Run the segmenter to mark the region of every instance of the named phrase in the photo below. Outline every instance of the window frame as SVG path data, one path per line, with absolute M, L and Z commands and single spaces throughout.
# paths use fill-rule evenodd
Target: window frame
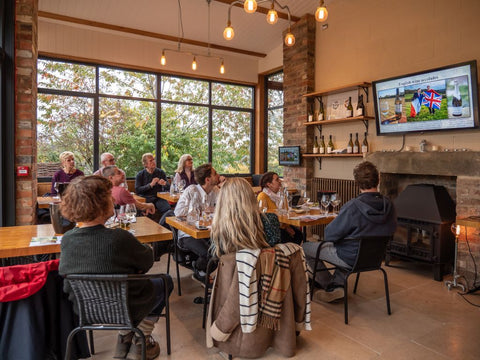
M 269 81 L 269 77 L 274 76 L 281 73 L 284 73 L 283 69 L 267 74 L 265 74 L 264 79 L 264 120 L 265 118 L 264 125 L 264 167 L 263 172 L 271 171 L 268 169 L 269 157 L 268 159 L 269 139 L 269 111 L 284 108 L 284 102 L 282 105 L 271 107 L 269 107 L 269 90 L 279 90 L 283 91 L 283 87 L 284 83 L 276 81 Z

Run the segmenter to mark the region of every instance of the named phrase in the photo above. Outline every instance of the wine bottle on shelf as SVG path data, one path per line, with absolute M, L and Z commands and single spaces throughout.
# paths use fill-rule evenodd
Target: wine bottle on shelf
M 461 94 L 460 94 L 458 81 L 454 81 L 455 86 L 452 101 L 452 115 L 457 117 L 462 116 L 462 101 Z
M 321 154 L 325 154 L 325 150 L 326 146 L 325 148 L 324 136 L 322 134 L 321 139 L 321 141 L 319 149 L 319 153 Z
M 401 119 L 402 115 L 402 102 L 399 95 L 399 90 L 397 87 L 396 91 L 395 108 L 395 117 L 397 121 Z
M 317 140 L 317 136 L 315 136 L 315 138 L 313 146 L 313 154 L 318 154 L 319 152 L 319 145 Z
M 363 95 L 360 94 L 358 97 L 357 105 L 356 110 L 356 116 L 365 116 L 365 106 L 363 102 Z
M 314 121 L 313 120 L 314 112 L 314 108 L 313 104 L 310 104 L 308 115 L 308 122 Z
M 321 121 L 325 119 L 325 112 L 323 102 L 321 98 L 319 98 L 319 106 L 318 119 L 316 120 Z
M 334 145 L 332 139 L 332 135 L 329 136 L 329 141 L 327 147 L 327 154 L 331 154 L 332 153 L 334 149 Z
M 367 153 L 368 151 L 368 147 L 369 147 L 367 139 L 367 132 L 365 132 L 364 139 L 362 143 L 362 153 Z
M 348 154 L 352 154 L 353 150 L 353 144 L 352 137 L 352 133 L 350 133 L 350 137 L 349 141 L 347 145 L 347 152 Z
M 358 138 L 358 133 L 356 133 L 356 137 L 353 148 L 353 153 L 358 154 L 360 151 L 360 146 Z
M 348 118 L 349 117 L 353 117 L 353 107 L 351 101 L 351 97 L 349 97 L 348 104 L 346 107 L 347 109 L 347 113 L 346 117 Z

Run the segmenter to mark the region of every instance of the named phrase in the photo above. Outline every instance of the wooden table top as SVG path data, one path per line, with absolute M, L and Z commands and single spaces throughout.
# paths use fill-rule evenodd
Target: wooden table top
M 173 195 L 173 196 L 168 192 L 157 192 L 157 197 L 166 200 L 170 203 L 172 203 L 176 204 L 178 201 L 180 197 L 180 195 Z
M 200 230 L 198 229 L 193 225 L 188 224 L 186 221 L 181 220 L 176 217 L 167 217 L 166 219 L 166 223 L 172 226 L 178 230 L 180 230 L 191 236 L 196 239 L 202 239 L 209 238 L 210 236 L 210 230 Z
M 334 220 L 335 216 L 331 213 L 326 217 L 321 217 L 317 219 L 302 219 L 303 216 L 309 216 L 307 215 L 317 216 L 324 212 L 323 211 L 317 210 L 310 210 L 304 213 L 296 213 L 292 211 L 288 214 L 291 216 L 284 215 L 280 215 L 277 210 L 275 212 L 277 215 L 280 223 L 282 223 L 299 227 L 311 226 L 318 225 L 328 224 Z
M 34 246 L 30 246 L 32 237 L 50 237 L 55 235 L 52 224 L 45 224 L 43 225 L 33 225 L 4 227 L 0 227 L 0 258 L 55 253 L 60 252 L 60 244 L 49 244 Z M 135 230 L 135 236 L 140 242 L 145 243 L 170 240 L 173 238 L 171 232 L 147 217 L 138 217 L 137 222 L 130 225 L 130 229 Z
M 57 203 L 61 202 L 61 200 L 57 198 L 49 196 L 38 196 L 37 199 L 38 207 L 41 208 L 49 208 L 49 204 L 52 203 Z M 143 203 L 147 202 L 145 198 L 135 194 L 132 194 L 135 199 L 139 202 Z

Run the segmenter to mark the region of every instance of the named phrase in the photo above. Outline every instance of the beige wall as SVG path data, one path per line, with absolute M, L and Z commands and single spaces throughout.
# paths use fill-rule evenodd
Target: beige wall
M 324 30 L 318 24 L 316 36 L 315 91 L 363 81 L 371 81 L 475 59 L 480 65 L 480 22 L 478 18 L 480 11 L 480 0 L 427 0 L 420 2 L 416 0 L 395 1 L 391 0 L 370 0 L 354 1 L 341 0 L 327 2 L 329 12 L 328 29 Z M 424 139 L 443 148 L 465 148 L 480 151 L 480 130 L 460 131 L 406 135 L 406 145 L 418 149 L 420 140 Z M 315 161 L 315 176 L 322 177 L 351 179 L 352 167 L 361 160 L 343 159 L 323 159 L 321 171 Z M 375 120 L 369 120 L 369 142 L 373 151 L 400 149 L 402 142 L 402 136 L 376 137 Z M 364 133 L 364 126 L 361 122 L 324 127 L 324 134 L 333 134 L 337 147 L 346 147 L 350 131 Z M 371 96 L 366 114 L 373 115 L 373 104 Z
M 69 25 L 39 18 L 39 36 L 38 41 L 39 51 L 67 56 L 110 62 L 127 66 L 136 66 L 151 69 L 163 70 L 192 75 L 191 65 L 192 57 L 184 54 L 167 53 L 168 64 L 164 67 L 159 64 L 162 48 L 176 49 L 176 44 L 140 36 L 105 30 L 99 30 L 89 27 L 77 25 Z M 249 56 L 237 55 L 235 57 L 212 50 L 212 55 L 219 55 L 224 57 L 226 72 L 223 76 L 219 73 L 220 63 L 218 59 L 201 57 L 197 57 L 198 69 L 194 74 L 198 76 L 217 78 L 228 81 L 238 81 L 252 83 L 257 83 L 258 65 L 258 58 Z M 207 49 L 184 46 L 182 50 L 203 54 L 207 54 Z

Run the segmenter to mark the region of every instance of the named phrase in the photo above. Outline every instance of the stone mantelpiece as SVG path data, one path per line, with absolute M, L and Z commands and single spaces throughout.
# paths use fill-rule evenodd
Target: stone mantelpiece
M 427 175 L 446 176 L 467 176 L 480 177 L 480 152 L 466 151 L 468 152 L 375 152 L 367 156 L 366 160 L 370 161 L 375 164 L 382 173 L 411 174 Z

